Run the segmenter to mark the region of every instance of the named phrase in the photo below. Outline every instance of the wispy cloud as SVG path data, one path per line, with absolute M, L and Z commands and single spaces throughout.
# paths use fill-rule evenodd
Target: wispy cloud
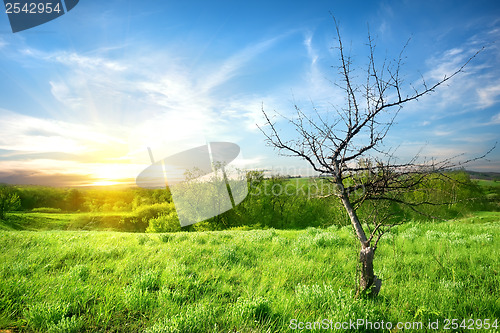
M 500 92 L 500 81 L 498 84 L 492 83 L 492 85 L 486 87 L 482 87 L 478 88 L 477 92 L 479 99 L 479 107 L 483 108 L 487 108 L 499 102 Z
M 22 48 L 21 56 L 55 66 L 59 69 L 47 78 L 51 93 L 61 106 L 56 120 L 28 116 L 6 110 L 0 112 L 0 127 L 2 131 L 0 138 L 0 147 L 4 152 L 0 157 L 0 169 L 11 171 L 6 177 L 18 177 L 32 168 L 36 169 L 38 180 L 43 176 L 63 175 L 68 173 L 86 175 L 91 179 L 104 177 L 133 179 L 149 162 L 146 147 L 152 147 L 157 159 L 212 140 L 240 142 L 246 134 L 255 132 L 256 113 L 260 113 L 260 104 L 265 99 L 252 93 L 229 96 L 222 94 L 217 90 L 245 71 L 250 72 L 249 64 L 259 55 L 273 47 L 287 34 L 249 45 L 216 65 L 213 61 L 201 63 L 192 68 L 179 57 L 172 57 L 168 50 L 157 50 L 153 56 L 156 60 L 164 58 L 151 66 L 151 55 L 147 52 L 134 52 L 134 56 L 109 58 L 105 50 L 83 54 L 75 52 L 48 52 L 26 47 Z M 261 160 L 251 156 L 250 161 Z
M 94 70 L 99 69 L 103 69 L 115 71 L 122 71 L 128 68 L 122 64 L 118 62 L 105 59 L 98 57 L 89 57 L 80 55 L 74 52 L 70 53 L 66 52 L 62 52 L 50 56 L 49 59 L 52 60 L 52 59 L 60 63 L 71 66 L 77 66 L 82 69 L 89 69 Z
M 0 128 L 2 128 L 2 136 L 0 136 L 0 149 L 6 149 L 27 152 L 58 152 L 75 154 L 88 153 L 97 150 L 104 145 L 108 145 L 125 144 L 123 140 L 108 135 L 100 132 L 88 126 L 79 125 L 56 120 L 44 119 L 18 114 L 5 110 L 1 110 L 0 117 Z
M 318 55 L 316 51 L 313 47 L 312 44 L 313 33 L 309 33 L 305 35 L 304 44 L 306 47 L 307 52 L 310 59 L 311 66 L 314 66 L 316 63 L 318 59 Z
M 490 124 L 500 124 L 500 113 L 498 113 L 492 117 L 491 120 Z
M 390 34 L 391 32 L 391 26 L 390 22 L 393 20 L 394 16 L 394 11 L 391 6 L 387 3 L 383 2 L 380 2 L 378 10 L 376 12 L 376 22 L 379 22 L 378 26 L 374 27 L 376 28 L 378 33 L 383 36 L 383 35 Z
M 463 72 L 439 87 L 435 91 L 420 99 L 418 103 L 414 103 L 405 108 L 406 111 L 417 111 L 432 119 L 437 119 L 450 116 L 450 112 L 455 115 L 470 113 L 476 113 L 481 110 L 492 106 L 497 102 L 500 95 L 500 85 L 498 78 L 500 71 L 495 63 L 491 63 L 493 49 L 487 49 L 477 55 L 465 68 Z M 446 50 L 439 54 L 427 59 L 428 70 L 422 74 L 429 86 L 451 75 L 467 62 L 480 48 L 469 45 Z M 412 85 L 423 90 L 422 79 L 416 78 Z
M 294 105 L 296 105 L 306 113 L 315 109 L 321 112 L 327 112 L 332 111 L 332 105 L 337 106 L 343 104 L 343 93 L 333 82 L 336 78 L 331 76 L 336 72 L 331 70 L 331 62 L 333 58 L 335 62 L 335 54 L 332 59 L 332 49 L 330 41 L 325 41 L 321 38 L 316 38 L 313 32 L 308 30 L 303 33 L 303 51 L 307 57 L 307 64 L 306 68 L 300 75 L 300 80 L 297 82 L 290 82 L 286 90 L 280 92 L 282 96 L 286 96 L 285 100 L 290 102 L 288 104 L 282 103 L 278 105 L 284 108 L 278 109 L 281 114 L 292 117 L 295 115 L 295 110 Z
M 52 185 L 66 185 L 69 176 L 80 175 L 74 178 L 73 186 L 86 179 L 90 182 L 94 179 L 100 179 L 110 176 L 114 178 L 133 178 L 134 173 L 139 172 L 141 169 L 127 161 L 120 161 L 120 157 L 128 153 L 128 143 L 119 136 L 110 135 L 104 127 L 85 125 L 50 119 L 45 119 L 23 115 L 2 109 L 0 113 L 0 127 L 2 131 L 0 139 L 0 180 L 21 183 L 51 184 L 47 180 L 52 181 Z M 102 173 L 111 166 L 115 173 Z M 26 177 L 22 182 L 21 177 Z
M 203 93 L 208 92 L 212 89 L 225 83 L 237 75 L 239 70 L 243 68 L 247 63 L 258 55 L 267 50 L 274 45 L 287 34 L 273 38 L 268 39 L 246 47 L 242 50 L 231 56 L 222 63 L 221 65 L 215 66 L 214 70 L 210 71 L 208 75 L 201 78 L 198 83 L 197 88 Z
M 48 52 L 29 47 L 27 47 L 20 50 L 20 54 L 40 60 L 55 62 L 74 68 L 78 68 L 84 70 L 96 70 L 103 69 L 117 71 L 122 71 L 126 69 L 123 64 L 105 58 L 98 55 L 94 56 L 87 56 L 73 52 L 62 51 Z M 113 48 L 109 48 L 105 49 L 100 49 L 100 52 L 103 52 L 113 50 Z
M 139 40 L 132 34 L 124 37 L 115 23 L 102 15 L 93 17 L 97 24 L 113 34 L 119 30 L 117 39 L 104 35 L 102 48 L 94 40 L 73 46 L 57 49 L 62 43 L 28 45 L 29 39 L 0 36 L 0 51 L 15 68 L 10 75 L 17 80 L 15 70 L 36 69 L 32 72 L 40 92 L 21 78 L 23 93 L 40 104 L 44 116 L 28 116 L 0 109 L 0 170 L 16 172 L 11 177 L 29 176 L 28 170 L 38 170 L 37 177 L 59 175 L 83 175 L 86 180 L 104 177 L 133 178 L 149 161 L 146 147 L 151 147 L 156 159 L 213 140 L 226 140 L 249 146 L 253 154 L 246 157 L 256 165 L 275 153 L 264 154 L 263 138 L 254 124 L 262 124 L 261 105 L 268 111 L 275 110 L 289 116 L 294 112 L 294 103 L 308 113 L 316 107 L 321 112 L 329 113 L 336 106 L 345 106 L 344 94 L 334 85 L 336 56 L 332 57 L 332 40 L 320 24 L 301 23 L 303 28 L 242 44 L 241 36 L 224 35 L 216 50 L 200 47 L 185 40 L 166 42 L 164 36 L 152 33 L 151 39 Z M 477 137 L 492 138 L 491 128 L 500 123 L 500 116 L 494 108 L 500 100 L 500 58 L 497 46 L 489 44 L 487 49 L 466 68 L 466 72 L 439 89 L 433 94 L 406 108 L 413 122 L 403 121 L 401 133 L 395 125 L 395 135 L 413 141 L 437 139 L 440 144 L 430 153 L 442 156 L 456 151 L 452 144 L 462 144 L 473 149 L 481 145 Z M 429 83 L 453 72 L 479 48 L 499 36 L 500 30 L 492 26 L 461 43 L 446 43 L 448 49 L 433 52 L 422 71 Z M 395 23 L 391 21 L 398 7 L 381 2 L 370 15 L 376 15 L 374 32 L 380 32 L 382 41 L 398 33 Z M 464 126 L 485 128 L 482 134 L 473 133 Z M 355 53 L 357 63 L 365 61 L 365 53 Z M 418 82 L 417 75 L 405 77 L 410 82 Z M 363 71 L 354 73 L 364 83 Z M 252 35 L 270 35 L 267 29 Z M 461 128 L 460 115 L 468 117 Z M 118 41 L 118 45 L 109 45 L 110 40 Z M 284 127 L 285 134 L 296 135 Z M 418 56 L 428 56 L 419 49 Z M 40 96 L 30 96 L 35 89 Z

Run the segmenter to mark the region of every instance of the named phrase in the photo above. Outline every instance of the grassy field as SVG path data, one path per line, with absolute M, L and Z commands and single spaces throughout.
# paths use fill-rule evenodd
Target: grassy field
M 439 320 L 442 332 L 445 319 L 500 319 L 500 213 L 484 212 L 457 221 L 419 224 L 411 223 L 398 227 L 382 241 L 375 259 L 375 271 L 384 281 L 381 293 L 377 299 L 354 299 L 353 294 L 358 247 L 349 227 L 327 229 L 230 231 L 164 234 L 142 234 L 94 231 L 1 231 L 0 236 L 0 329 L 6 332 L 29 331 L 46 332 L 290 332 L 290 321 L 310 322 L 328 319 L 334 322 L 364 319 L 374 322 L 392 322 L 395 330 L 396 322 L 427 322 Z M 57 226 L 57 214 L 50 214 Z
M 67 230 L 75 220 L 83 214 L 57 213 L 48 213 L 26 212 L 10 212 L 6 220 L 0 222 L 0 230 L 36 230 L 40 231 L 45 230 Z
M 500 181 L 496 180 L 476 180 L 477 184 L 484 187 L 500 187 Z
M 61 230 L 82 230 L 121 231 L 126 230 L 123 220 L 128 217 L 132 216 L 133 212 L 124 212 L 74 213 L 51 213 L 29 212 L 9 212 L 6 220 L 0 220 L 0 230 L 13 230 L 38 231 Z

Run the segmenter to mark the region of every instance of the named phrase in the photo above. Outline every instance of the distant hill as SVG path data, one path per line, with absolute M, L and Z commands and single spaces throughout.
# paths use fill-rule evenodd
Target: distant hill
M 500 172 L 484 172 L 470 171 L 466 170 L 466 172 L 470 175 L 472 179 L 494 180 L 498 181 L 499 179 L 500 181 Z

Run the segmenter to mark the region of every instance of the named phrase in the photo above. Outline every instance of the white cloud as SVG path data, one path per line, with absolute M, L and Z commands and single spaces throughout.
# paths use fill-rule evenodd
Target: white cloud
M 101 150 L 103 146 L 126 144 L 123 140 L 98 131 L 95 127 L 61 121 L 48 119 L 44 119 L 23 115 L 2 109 L 0 115 L 0 128 L 2 128 L 2 136 L 0 136 L 0 149 L 31 153 L 38 152 L 78 154 L 86 154 Z
M 253 94 L 234 96 L 218 93 L 216 88 L 221 87 L 246 70 L 246 66 L 256 57 L 275 45 L 285 34 L 246 47 L 218 64 L 202 63 L 189 67 L 183 58 L 172 57 L 168 50 L 157 50 L 153 53 L 136 51 L 138 55 L 108 59 L 105 50 L 84 55 L 73 52 L 44 52 L 31 48 L 26 48 L 21 52 L 24 56 L 48 63 L 62 64 L 55 73 L 47 78 L 52 96 L 62 104 L 57 120 L 43 119 L 3 111 L 0 120 L 0 128 L 5 129 L 0 138 L 0 148 L 29 154 L 38 153 L 62 153 L 88 156 L 86 163 L 76 160 L 42 162 L 54 166 L 54 172 L 64 170 L 66 163 L 75 163 L 67 167 L 81 173 L 104 174 L 105 165 L 110 162 L 129 170 L 135 170 L 133 166 L 149 164 L 147 147 L 151 147 L 156 159 L 211 141 L 225 141 L 239 142 L 246 134 L 255 132 L 255 123 L 260 112 L 263 99 Z M 33 159 L 19 163 L 18 168 L 29 168 Z M 3 167 L 13 167 L 14 155 L 11 160 L 3 163 Z M 251 161 L 261 160 L 248 155 Z M 130 163 L 131 168 L 122 167 L 126 163 Z M 135 178 L 136 173 L 127 175 Z
M 440 136 L 441 137 L 446 136 L 444 137 L 454 134 L 454 131 L 446 131 L 440 130 L 436 130 L 432 133 L 436 136 Z
M 451 113 L 456 116 L 467 113 L 473 113 L 496 104 L 500 93 L 500 85 L 498 81 L 499 70 L 492 58 L 494 50 L 486 49 L 468 63 L 462 72 L 435 89 L 435 91 L 419 99 L 419 103 L 412 103 L 405 107 L 405 111 L 418 111 L 424 118 L 437 119 L 449 116 Z M 443 51 L 440 55 L 434 56 L 427 61 L 428 71 L 423 74 L 428 87 L 454 73 L 472 57 L 478 49 L 466 46 L 458 47 Z M 413 82 L 413 87 L 418 87 L 420 92 L 424 88 L 420 77 Z M 409 88 L 408 93 L 412 92 Z
M 452 141 L 457 142 L 462 142 L 471 144 L 480 145 L 484 144 L 486 142 L 494 142 L 498 139 L 498 135 L 490 133 L 481 133 L 481 134 L 462 136 L 458 136 L 451 139 Z
M 448 50 L 444 53 L 443 57 L 447 57 L 460 56 L 463 54 L 464 50 L 460 48 L 453 48 L 449 50 Z
M 373 13 L 375 16 L 374 21 L 379 23 L 376 27 L 379 34 L 382 35 L 390 34 L 392 31 L 390 22 L 392 22 L 395 14 L 393 9 L 388 3 L 380 2 L 377 10 Z
M 54 60 L 63 64 L 70 66 L 77 66 L 83 69 L 90 69 L 94 70 L 99 68 L 108 70 L 117 71 L 122 71 L 126 69 L 126 67 L 118 62 L 112 61 L 97 57 L 89 57 L 83 56 L 73 52 L 73 53 L 62 52 L 51 56 Z
M 486 108 L 498 103 L 499 99 L 498 98 L 500 95 L 500 83 L 494 84 L 496 83 L 492 83 L 492 85 L 484 87 L 478 87 L 477 92 L 479 99 L 479 106 L 482 108 Z
M 294 117 L 296 113 L 294 106 L 298 106 L 304 113 L 309 113 L 315 109 L 322 113 L 332 111 L 332 106 L 338 106 L 344 104 L 344 94 L 330 79 L 333 72 L 329 72 L 331 65 L 332 48 L 330 42 L 324 41 L 319 46 L 314 44 L 314 34 L 308 31 L 304 33 L 303 44 L 308 60 L 306 70 L 300 73 L 299 81 L 293 82 L 289 82 L 279 91 L 274 91 L 267 96 L 267 101 L 272 101 L 272 103 L 265 103 L 265 108 L 268 112 L 270 107 L 286 117 Z M 263 118 L 259 107 L 255 115 L 261 119 Z M 283 102 L 277 102 L 281 98 Z M 328 57 L 325 57 L 325 51 Z
M 53 184 L 62 184 L 69 185 L 85 182 L 84 178 L 91 182 L 95 179 L 133 179 L 142 170 L 143 165 L 131 163 L 129 158 L 123 158 L 128 152 L 128 142 L 123 140 L 124 135 L 110 135 L 108 129 L 98 126 L 78 124 L 50 119 L 43 119 L 24 115 L 0 109 L 0 127 L 2 131 L 0 138 L 0 149 L 5 150 L 0 159 L 0 168 L 2 176 L 9 175 L 18 181 L 25 182 L 34 177 L 35 182 L 53 181 Z M 61 175 L 68 175 L 73 182 L 66 183 L 61 179 Z
M 490 124 L 500 124 L 500 113 L 498 113 L 492 117 L 491 120 Z
M 69 86 L 63 82 L 59 81 L 49 81 L 51 88 L 51 92 L 54 97 L 61 103 L 75 108 L 83 105 L 84 99 L 73 92 Z
M 239 70 L 247 63 L 258 55 L 267 50 L 287 34 L 277 37 L 265 40 L 256 44 L 250 45 L 243 49 L 242 51 L 238 52 L 224 61 L 221 65 L 215 66 L 215 70 L 209 71 L 209 75 L 202 76 L 198 82 L 197 88 L 203 93 L 209 92 L 212 89 L 225 83 L 237 75 Z
M 473 53 L 472 50 L 467 52 L 459 48 L 452 48 L 454 49 L 446 50 L 437 56 L 429 59 L 427 63 L 430 69 L 424 76 L 427 80 L 432 80 L 436 81 L 443 80 L 443 78 L 448 77 L 460 68 Z M 468 72 L 472 71 L 471 70 L 471 66 L 468 67 Z
M 122 71 L 127 69 L 124 65 L 116 61 L 112 61 L 103 57 L 95 56 L 91 57 L 82 55 L 75 52 L 57 51 L 51 53 L 32 48 L 25 48 L 20 51 L 21 54 L 41 60 L 57 62 L 73 68 L 79 68 L 85 70 L 92 70 L 101 69 L 117 71 Z
M 310 32 L 309 34 L 307 34 L 304 40 L 304 44 L 306 47 L 307 52 L 309 57 L 311 61 L 311 66 L 314 66 L 316 63 L 318 59 L 318 55 L 316 51 L 313 49 L 312 44 L 312 40 L 313 36 Z
M 81 185 L 89 185 L 93 183 L 97 180 L 120 180 L 120 182 L 126 179 L 128 183 L 133 183 L 136 176 L 143 170 L 144 166 L 140 164 L 123 163 L 119 164 L 101 163 L 97 162 L 93 163 L 83 163 L 76 161 L 66 161 L 48 159 L 41 159 L 14 161 L 15 160 L 0 161 L 0 176 L 17 175 L 22 178 L 21 183 L 30 183 L 30 178 L 38 178 L 37 182 L 43 181 L 44 177 L 53 181 L 43 182 L 47 185 L 55 186 L 60 185 L 68 186 Z M 70 179 L 65 181 L 62 179 L 64 175 L 70 176 Z

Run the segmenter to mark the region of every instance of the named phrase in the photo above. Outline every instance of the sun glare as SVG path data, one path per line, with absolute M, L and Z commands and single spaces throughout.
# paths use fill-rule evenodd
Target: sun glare
M 122 184 L 121 182 L 105 180 L 101 181 L 97 181 L 90 184 L 87 186 L 107 186 L 118 185 Z

